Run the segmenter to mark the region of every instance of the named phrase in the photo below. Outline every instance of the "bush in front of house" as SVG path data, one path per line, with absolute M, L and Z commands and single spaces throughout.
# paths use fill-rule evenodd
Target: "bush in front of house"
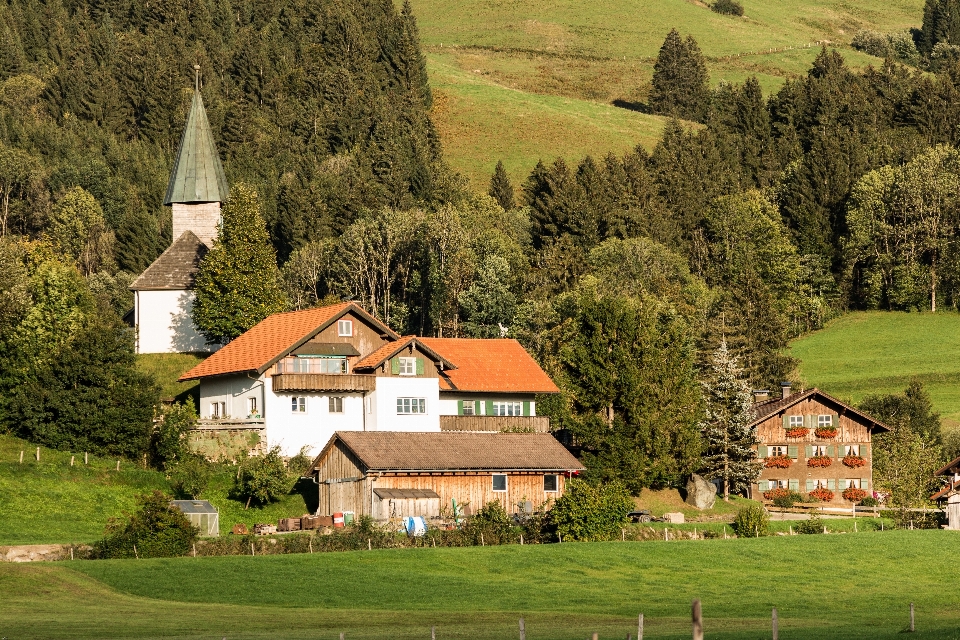
M 712 11 L 723 15 L 744 16 L 744 7 L 736 0 L 716 0 L 710 7 Z
M 880 501 L 872 496 L 867 496 L 860 501 L 859 505 L 866 507 L 876 507 L 880 505 Z
M 562 539 L 589 541 L 605 540 L 620 536 L 621 529 L 627 522 L 627 514 L 634 509 L 633 500 L 623 484 L 614 482 L 598 485 L 591 484 L 581 479 L 572 479 L 567 485 L 567 492 L 558 499 L 549 513 L 550 528 Z
M 500 544 L 510 536 L 514 523 L 512 519 L 501 502 L 496 500 L 487 503 L 482 507 L 468 520 L 463 529 L 466 536 L 476 544 Z
M 738 537 L 759 537 L 767 535 L 769 524 L 769 517 L 765 509 L 759 505 L 752 505 L 741 508 L 736 515 L 732 527 Z
M 793 527 L 795 532 L 801 534 L 824 534 L 824 527 L 819 514 L 811 514 L 810 518 L 807 520 L 798 521 L 796 525 Z
M 173 557 L 186 555 L 199 535 L 199 531 L 179 509 L 170 505 L 170 497 L 159 491 L 138 496 L 138 508 L 135 513 L 127 515 L 125 520 L 111 519 L 103 539 L 94 545 L 94 556 L 100 558 L 142 558 Z
M 261 456 L 247 457 L 241 461 L 239 470 L 234 482 L 233 497 L 245 502 L 247 508 L 253 504 L 261 506 L 277 501 L 291 489 L 287 466 L 281 456 L 279 445 Z
M 780 490 L 784 492 L 774 498 L 772 502 L 776 506 L 782 508 L 791 508 L 798 502 L 803 502 L 803 496 L 796 491 Z

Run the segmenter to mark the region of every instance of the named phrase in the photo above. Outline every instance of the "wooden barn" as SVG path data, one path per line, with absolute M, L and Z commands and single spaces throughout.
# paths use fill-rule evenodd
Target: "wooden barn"
M 758 454 L 764 465 L 753 497 L 768 499 L 773 490 L 782 489 L 803 493 L 818 492 L 826 501 L 849 505 L 854 501 L 849 498 L 872 494 L 872 438 L 875 433 L 890 430 L 886 426 L 867 414 L 815 388 L 792 394 L 790 386 L 784 384 L 781 398 L 758 401 L 754 406 L 753 426 L 759 439 Z
M 947 529 L 960 530 L 960 456 L 937 471 L 936 475 L 945 476 L 946 482 L 945 486 L 931 497 L 931 500 L 943 504 L 947 515 Z
M 410 516 L 437 517 L 443 512 L 452 513 L 453 501 L 467 513 L 493 501 L 499 501 L 509 513 L 517 513 L 527 501 L 535 508 L 563 494 L 566 478 L 583 470 L 582 465 L 549 433 L 447 432 L 368 432 L 336 432 L 307 472 L 319 486 L 319 515 L 331 515 L 338 512 L 354 512 L 357 516 L 369 515 L 378 520 Z

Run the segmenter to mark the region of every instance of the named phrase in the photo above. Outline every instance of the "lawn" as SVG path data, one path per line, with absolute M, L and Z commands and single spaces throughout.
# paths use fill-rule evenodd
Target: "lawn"
M 870 394 L 902 392 L 912 379 L 922 381 L 931 396 L 935 409 L 941 413 L 946 427 L 951 429 L 960 428 L 960 313 L 919 313 L 859 312 L 848 314 L 832 322 L 825 328 L 794 341 L 791 346 L 791 354 L 800 360 L 800 375 L 806 386 L 816 386 L 841 399 L 857 403 Z
M 897 638 L 907 624 L 909 602 L 917 606 L 917 638 L 960 638 L 960 613 L 944 588 L 944 571 L 960 559 L 955 531 L 890 531 L 882 533 L 639 543 L 576 543 L 456 549 L 415 549 L 305 555 L 87 562 L 0 566 L 0 587 L 5 596 L 0 612 L 0 635 L 11 637 L 79 638 L 98 637 L 262 638 L 266 637 L 357 638 L 426 638 L 435 624 L 438 638 L 500 639 L 518 637 L 517 620 L 523 615 L 530 640 L 583 639 L 596 630 L 602 638 L 621 638 L 636 630 L 636 615 L 644 612 L 646 638 L 689 638 L 689 604 L 694 597 L 702 600 L 708 638 L 768 638 L 771 606 L 779 609 L 781 638 Z
M 174 399 L 184 403 L 190 395 L 195 396 L 195 403 L 199 398 L 199 381 L 178 382 L 178 378 L 184 373 L 203 360 L 205 356 L 185 353 L 165 353 L 163 354 L 142 354 L 137 356 L 137 365 L 140 370 L 154 376 L 161 388 L 161 397 L 167 399 Z

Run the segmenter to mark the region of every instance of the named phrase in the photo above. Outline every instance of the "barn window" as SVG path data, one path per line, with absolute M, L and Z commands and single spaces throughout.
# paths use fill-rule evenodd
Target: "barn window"
M 507 474 L 492 474 L 492 490 L 495 492 L 507 492 Z
M 774 445 L 769 447 L 769 451 L 768 455 L 771 457 L 782 456 L 787 456 L 787 445 Z
M 558 476 L 555 474 L 548 474 L 544 476 L 544 492 L 558 492 Z
M 338 336 L 343 337 L 349 337 L 353 335 L 353 324 L 351 320 L 338 320 Z
M 291 397 L 291 409 L 293 413 L 306 413 L 306 397 Z
M 425 398 L 397 398 L 397 414 L 402 415 L 425 414 Z
M 803 415 L 796 415 L 794 416 L 789 416 L 789 426 L 792 428 L 803 428 Z
M 844 445 L 844 455 L 859 456 L 860 454 L 860 446 L 855 444 L 853 445 Z
M 331 396 L 329 399 L 329 413 L 343 413 L 343 397 Z

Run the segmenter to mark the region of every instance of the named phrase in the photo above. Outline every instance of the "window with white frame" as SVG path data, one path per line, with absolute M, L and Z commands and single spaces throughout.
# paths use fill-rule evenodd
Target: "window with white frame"
M 471 400 L 469 401 L 462 401 L 462 415 L 476 415 L 476 401 Z
M 507 474 L 492 474 L 492 491 L 497 492 L 507 492 Z
M 210 417 L 213 419 L 220 419 L 226 417 L 226 402 L 212 402 L 210 405 Z
M 860 446 L 856 444 L 852 445 L 844 445 L 844 456 L 860 456 Z
M 416 375 L 416 357 L 399 357 L 399 375 L 409 376 L 412 375 Z
M 788 480 L 782 479 L 768 479 L 769 489 L 788 489 Z
M 812 456 L 827 456 L 827 445 L 814 445 L 811 447 L 812 451 Z
M 833 428 L 833 420 L 831 415 L 818 415 L 817 424 L 818 428 Z
M 773 445 L 769 447 L 769 457 L 783 456 L 787 455 L 787 445 Z
M 406 415 L 425 414 L 426 412 L 424 398 L 397 398 L 397 415 Z
M 493 416 L 522 416 L 522 402 L 501 402 L 495 401 L 493 404 Z
M 250 415 L 258 415 L 258 402 L 256 397 L 248 397 L 248 410 Z
M 321 358 L 315 359 L 316 363 L 315 369 L 320 373 L 335 374 L 343 374 L 347 373 L 347 359 L 342 357 L 335 357 L 333 358 Z
M 343 397 L 335 396 L 329 396 L 329 413 L 343 413 Z
M 790 428 L 803 428 L 803 415 L 795 415 L 793 416 L 789 416 L 789 424 Z
M 306 397 L 291 397 L 291 411 L 294 413 L 306 413 Z
M 813 482 L 815 489 L 828 489 L 828 479 L 815 479 L 811 482 Z
M 343 337 L 349 337 L 353 335 L 353 324 L 351 320 L 342 319 L 338 321 L 338 336 Z
M 861 488 L 861 479 L 846 479 L 841 481 L 843 484 L 845 489 L 848 488 L 853 488 L 857 489 Z
M 557 474 L 545 474 L 544 477 L 544 492 L 557 492 L 559 483 Z

